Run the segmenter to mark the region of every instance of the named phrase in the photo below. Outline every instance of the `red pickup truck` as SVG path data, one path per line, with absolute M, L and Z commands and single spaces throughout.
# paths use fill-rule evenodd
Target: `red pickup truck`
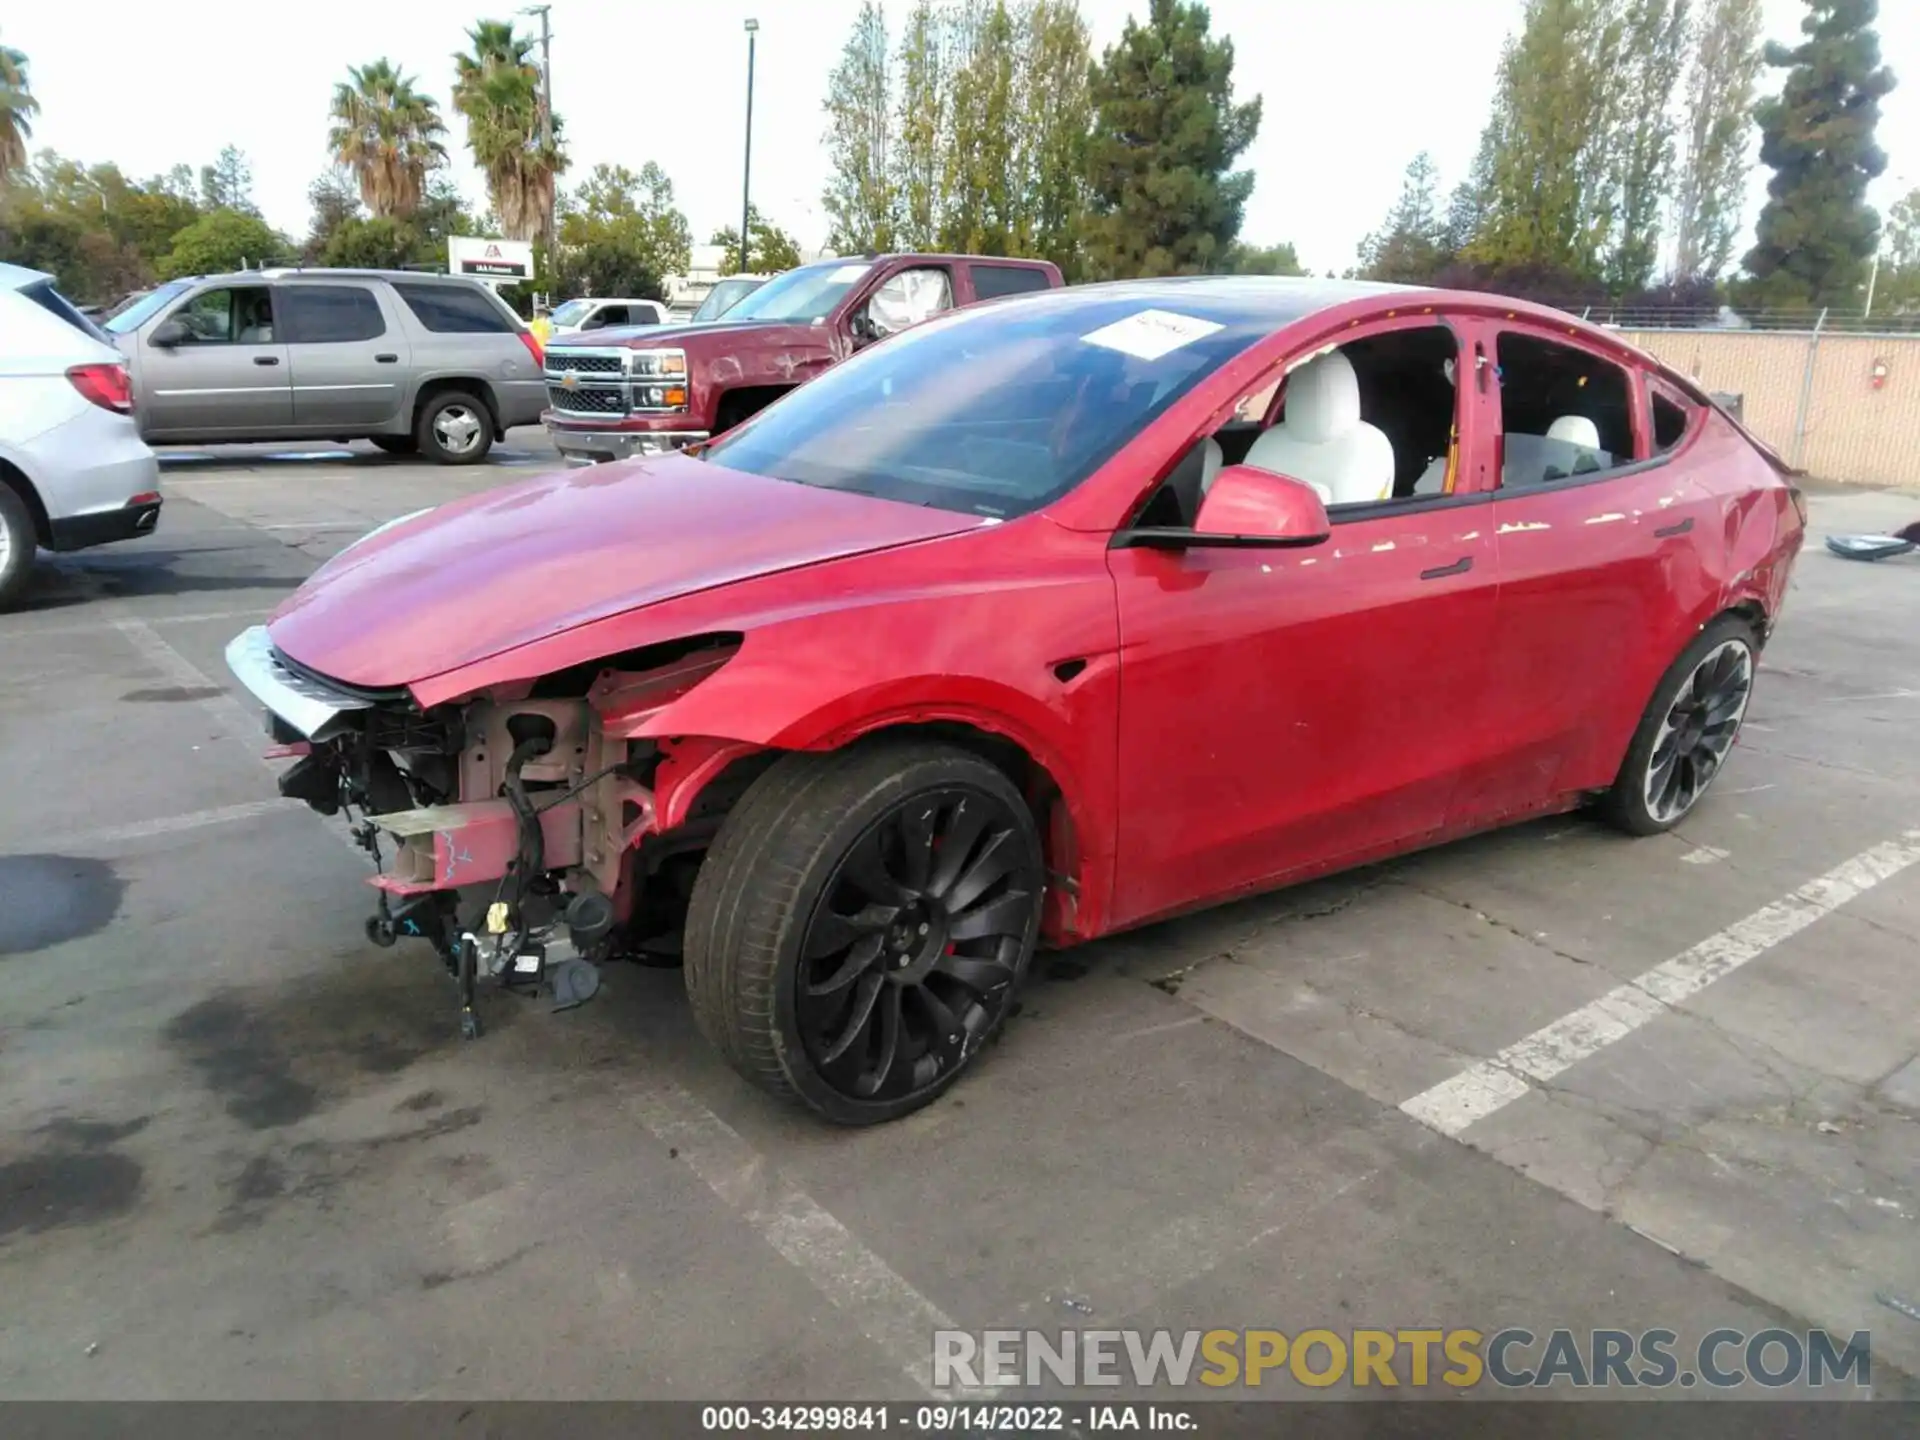
M 574 461 L 604 461 L 675 449 L 717 435 L 872 341 L 959 305 L 1062 286 L 1059 269 L 1044 261 L 948 255 L 893 254 L 828 260 L 786 271 L 743 298 L 716 324 L 596 331 L 568 337 L 544 351 L 549 406 L 542 418 L 560 454 Z

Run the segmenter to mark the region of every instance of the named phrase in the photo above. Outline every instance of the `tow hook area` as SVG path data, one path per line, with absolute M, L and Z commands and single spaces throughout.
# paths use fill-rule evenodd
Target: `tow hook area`
M 478 985 L 484 977 L 505 990 L 530 998 L 546 994 L 555 1012 L 577 1008 L 595 997 L 601 986 L 600 952 L 615 920 L 611 900 L 594 890 L 552 898 L 568 902 L 555 919 L 553 906 L 533 899 L 516 914 L 506 901 L 492 902 L 479 932 L 458 927 L 455 898 L 447 892 L 431 892 L 395 901 L 383 890 L 376 913 L 366 920 L 366 934 L 374 944 L 390 948 L 400 937 L 426 940 L 445 964 L 457 987 L 459 1025 L 463 1038 L 476 1039 L 485 1031 L 477 1006 Z

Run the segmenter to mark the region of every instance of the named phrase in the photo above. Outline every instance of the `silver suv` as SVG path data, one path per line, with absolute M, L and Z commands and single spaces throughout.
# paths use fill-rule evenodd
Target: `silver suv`
M 540 344 L 510 309 L 483 284 L 455 276 L 365 270 L 270 270 L 170 280 L 103 322 L 129 361 L 141 437 L 154 444 L 367 438 L 391 453 L 421 452 L 448 465 L 478 462 L 509 427 L 538 423 L 545 401 Z

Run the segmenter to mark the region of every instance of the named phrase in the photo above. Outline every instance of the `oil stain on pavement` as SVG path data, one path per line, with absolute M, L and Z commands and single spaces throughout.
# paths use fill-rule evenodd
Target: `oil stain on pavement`
M 47 1141 L 41 1150 L 0 1164 L 0 1241 L 18 1233 L 35 1234 L 58 1227 L 94 1224 L 118 1217 L 133 1208 L 143 1186 L 143 1166 L 112 1147 L 144 1129 L 150 1117 L 143 1116 L 121 1123 L 59 1118 L 35 1129 Z
M 33 953 L 101 930 L 119 911 L 125 885 L 109 864 L 93 859 L 52 855 L 0 855 L 0 957 Z

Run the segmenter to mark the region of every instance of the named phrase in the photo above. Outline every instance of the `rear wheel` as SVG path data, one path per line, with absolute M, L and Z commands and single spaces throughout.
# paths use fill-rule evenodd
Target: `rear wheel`
M 37 542 L 31 513 L 22 497 L 5 480 L 0 480 L 0 609 L 5 609 L 23 593 L 36 558 Z
M 448 391 L 432 397 L 422 406 L 414 435 L 419 449 L 431 458 L 443 464 L 474 464 L 485 458 L 493 441 L 493 416 L 483 401 L 466 392 Z
M 1715 620 L 1697 636 L 1663 678 L 1640 723 L 1615 782 L 1601 804 L 1601 812 L 1618 827 L 1637 836 L 1669 831 L 1691 812 L 1722 767 L 1735 742 L 1751 694 L 1757 661 L 1756 636 L 1750 624 L 1731 614 Z
M 389 454 L 413 454 L 419 450 L 419 438 L 415 435 L 376 435 L 369 438 L 376 447 Z
M 789 756 L 767 770 L 730 814 L 695 883 L 685 935 L 685 980 L 700 1028 L 743 1075 L 774 1095 L 797 1099 L 832 1121 L 859 1126 L 896 1118 L 931 1102 L 966 1070 L 1003 1023 L 1028 967 L 1038 931 L 1044 876 L 1038 832 L 1021 794 L 1002 771 L 962 749 L 918 742 L 869 745 L 831 754 Z

